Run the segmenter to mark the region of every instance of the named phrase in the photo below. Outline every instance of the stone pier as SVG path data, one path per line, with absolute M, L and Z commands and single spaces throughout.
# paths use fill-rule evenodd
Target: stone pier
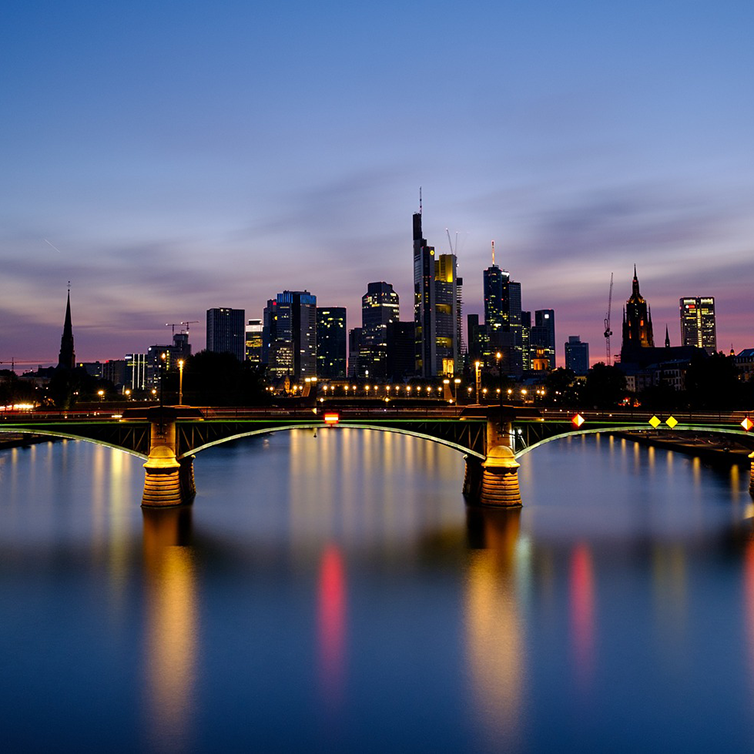
M 149 507 L 163 507 L 180 505 L 192 502 L 196 492 L 193 471 L 193 457 L 178 459 L 176 451 L 176 420 L 178 413 L 175 408 L 161 407 L 148 410 L 147 417 L 150 422 L 150 443 L 148 459 L 144 465 L 145 471 L 145 479 L 142 506 Z
M 751 463 L 749 490 L 749 492 L 751 497 L 754 498 L 754 452 L 747 457 L 750 459 Z
M 487 506 L 513 508 L 522 506 L 517 473 L 519 465 L 510 446 L 511 424 L 505 417 L 505 412 L 496 407 L 484 407 L 487 421 L 486 456 L 483 462 L 476 458 L 467 457 L 463 492 L 471 502 Z

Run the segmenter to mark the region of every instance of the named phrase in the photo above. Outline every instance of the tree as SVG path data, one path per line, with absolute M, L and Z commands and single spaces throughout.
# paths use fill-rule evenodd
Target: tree
M 242 363 L 231 353 L 216 353 L 204 350 L 190 357 L 184 369 L 184 402 L 196 405 L 213 405 L 217 406 L 240 405 L 258 405 L 266 402 L 267 398 L 264 381 L 264 371 L 246 362 Z M 171 372 L 166 377 L 165 390 L 177 394 L 178 372 Z
M 584 406 L 592 406 L 596 408 L 610 408 L 618 405 L 625 395 L 626 389 L 626 379 L 624 373 L 616 366 L 608 366 L 600 361 L 590 369 L 587 376 L 583 397 Z
M 738 378 L 738 371 L 733 358 L 722 353 L 717 353 L 710 356 L 702 354 L 695 355 L 691 360 L 686 375 L 686 389 L 688 401 L 691 408 L 702 409 L 733 409 L 741 406 L 744 398 L 745 389 L 744 384 Z

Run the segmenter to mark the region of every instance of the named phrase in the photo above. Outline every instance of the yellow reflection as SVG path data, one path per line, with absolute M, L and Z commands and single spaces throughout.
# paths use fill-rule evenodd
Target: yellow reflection
M 683 664 L 687 659 L 685 639 L 688 622 L 687 605 L 687 572 L 686 551 L 681 544 L 665 544 L 657 543 L 652 552 L 653 582 L 656 611 L 666 656 L 672 656 L 677 665 Z
M 146 655 L 147 711 L 155 749 L 180 750 L 182 741 L 188 740 L 190 725 L 194 710 L 194 691 L 197 642 L 197 605 L 193 548 L 183 545 L 190 538 L 191 512 L 190 507 L 162 510 L 144 510 L 144 562 L 147 579 L 147 651 Z
M 522 697 L 525 651 L 516 584 L 516 548 L 519 531 L 520 511 L 475 510 L 468 511 L 476 526 L 481 526 L 484 549 L 472 551 L 468 571 L 466 601 L 466 628 L 468 661 L 474 708 L 480 717 L 489 749 L 502 751 L 520 746 L 523 704 Z
M 740 467 L 734 463 L 731 467 L 730 473 L 730 477 L 731 489 L 732 493 L 737 494 L 739 490 L 740 482 Z

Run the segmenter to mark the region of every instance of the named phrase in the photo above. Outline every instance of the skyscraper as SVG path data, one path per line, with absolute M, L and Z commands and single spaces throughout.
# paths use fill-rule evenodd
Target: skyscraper
M 67 300 L 63 332 L 61 338 L 61 344 L 59 356 L 58 368 L 73 370 L 75 366 L 75 355 L 70 302 L 70 287 L 68 288 Z
M 317 319 L 316 329 L 317 337 L 317 377 L 327 379 L 344 379 L 347 375 L 347 346 L 346 307 L 317 307 L 316 315 Z
M 435 305 L 435 251 L 422 236 L 422 211 L 420 198 L 420 211 L 413 215 L 413 264 L 415 343 L 415 372 L 422 377 L 437 377 Z
M 531 368 L 535 370 L 547 369 L 552 370 L 556 368 L 556 363 L 555 317 L 554 310 L 549 309 L 535 311 L 535 324 L 530 329 Z
M 387 375 L 387 327 L 389 323 L 399 321 L 399 298 L 392 285 L 385 282 L 368 283 L 367 291 L 362 298 L 362 329 L 357 372 L 358 376 L 376 379 L 384 379 Z
M 257 365 L 262 364 L 263 340 L 263 331 L 264 329 L 262 320 L 258 319 L 249 319 L 245 328 L 245 352 L 246 360 L 252 364 Z
M 686 297 L 680 299 L 679 305 L 680 311 L 681 345 L 686 346 L 694 346 L 705 349 L 708 353 L 713 354 L 717 351 L 716 336 L 716 325 L 714 297 Z
M 267 348 L 270 375 L 275 378 L 291 377 L 295 381 L 316 376 L 317 360 L 316 325 L 316 296 L 306 291 L 284 291 L 268 302 L 264 312 L 264 323 L 263 342 Z
M 219 353 L 231 353 L 242 363 L 245 358 L 245 313 L 244 309 L 220 308 L 207 309 L 206 347 L 208 351 Z
M 435 350 L 436 364 L 435 374 L 452 375 L 462 369 L 459 333 L 457 260 L 455 254 L 441 254 L 435 261 L 435 322 L 436 344 Z
M 635 264 L 632 286 L 632 293 L 625 306 L 623 314 L 622 335 L 621 362 L 630 362 L 636 358 L 636 353 L 640 348 L 654 348 L 653 330 L 650 310 L 645 299 L 640 295 L 639 284 Z

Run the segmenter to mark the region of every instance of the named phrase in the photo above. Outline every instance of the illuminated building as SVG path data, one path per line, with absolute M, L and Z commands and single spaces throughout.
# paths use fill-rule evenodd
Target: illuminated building
M 414 292 L 415 354 L 415 372 L 422 377 L 437 377 L 435 299 L 435 248 L 427 245 L 427 241 L 422 236 L 422 211 L 420 202 L 420 212 L 413 214 L 413 270 Z
M 589 347 L 588 343 L 582 342 L 577 334 L 576 336 L 569 336 L 568 342 L 565 343 L 565 368 L 573 371 L 575 375 L 586 375 L 589 369 Z
M 555 342 L 555 314 L 553 309 L 535 310 L 535 324 L 529 330 L 531 369 L 535 371 L 552 370 L 556 369 Z
M 246 360 L 252 364 L 257 365 L 262 364 L 263 340 L 263 322 L 259 319 L 249 319 L 245 327 L 245 354 Z
M 344 379 L 347 375 L 347 342 L 346 307 L 318 307 L 316 311 L 317 370 L 318 378 L 335 379 Z
M 207 309 L 206 347 L 208 351 L 219 353 L 231 353 L 242 363 L 245 358 L 245 313 L 244 309 L 220 308 Z
M 74 340 L 72 330 L 72 325 L 70 301 L 70 287 L 68 291 L 66 308 L 63 332 L 61 338 L 61 344 L 59 356 L 58 368 L 73 370 L 75 366 L 75 361 Z
M 694 346 L 705 349 L 709 354 L 713 354 L 717 351 L 716 336 L 716 326 L 714 297 L 686 297 L 679 300 L 680 316 L 681 344 L 685 346 Z
M 399 298 L 392 285 L 385 282 L 368 283 L 367 291 L 362 298 L 362 323 L 357 372 L 357 376 L 375 379 L 385 379 L 387 371 L 387 327 L 389 323 L 399 320 Z
M 522 323 L 522 303 L 521 284 L 510 279 L 510 273 L 495 265 L 495 246 L 492 242 L 492 265 L 483 271 L 483 281 L 485 316 L 485 323 L 489 340 L 489 352 L 493 355 L 499 352 L 503 354 L 504 371 L 509 374 L 519 376 L 523 372 L 524 362 L 528 362 L 528 356 L 524 358 Z M 494 363 L 485 357 L 484 362 L 488 367 Z
M 147 369 L 146 354 L 127 354 L 125 359 L 126 365 L 126 371 L 125 386 L 132 391 L 141 391 L 146 389 L 147 381 Z
M 436 345 L 435 349 L 436 367 L 436 374 L 452 375 L 461 370 L 461 355 L 459 331 L 459 314 L 458 310 L 459 300 L 457 269 L 457 260 L 455 254 L 442 254 L 435 260 L 435 327 Z
M 634 361 L 638 356 L 641 349 L 646 348 L 654 348 L 653 330 L 652 326 L 651 313 L 645 300 L 641 295 L 635 265 L 632 287 L 632 293 L 625 306 L 623 314 L 622 335 L 621 362 L 627 362 Z
M 283 378 L 287 376 L 298 381 L 303 380 L 307 377 L 316 377 L 317 364 L 316 311 L 316 296 L 307 291 L 284 291 L 268 302 L 264 317 L 263 347 L 267 350 L 270 375 L 274 378 Z

